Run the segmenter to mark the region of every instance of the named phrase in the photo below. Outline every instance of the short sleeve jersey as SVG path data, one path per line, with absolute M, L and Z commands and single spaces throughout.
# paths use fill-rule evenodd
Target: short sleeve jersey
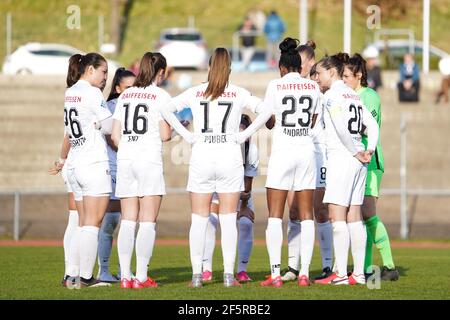
M 159 111 L 170 102 L 170 95 L 162 89 L 153 85 L 143 88 L 135 87 L 131 87 L 127 89 L 119 96 L 113 118 L 121 123 L 121 136 L 117 156 L 117 160 L 126 159 L 136 159 L 142 155 L 149 155 L 151 154 L 159 156 L 162 152 L 162 144 L 159 127 L 160 120 L 163 120 Z
M 279 79 L 272 80 L 268 85 L 264 101 L 264 105 L 271 108 L 275 117 L 275 125 L 273 129 L 273 148 L 290 148 L 307 144 L 312 144 L 312 131 L 311 127 L 314 114 L 320 113 L 320 92 L 318 86 L 314 81 L 301 77 L 299 73 L 291 72 Z
M 64 120 L 66 134 L 68 134 L 71 146 L 71 157 L 70 166 L 84 165 L 102 161 L 107 161 L 108 159 L 105 139 L 103 134 L 95 128 L 95 124 L 112 116 L 108 109 L 101 91 L 84 80 L 80 80 L 65 91 Z
M 363 87 L 357 92 L 360 97 L 363 103 L 367 108 L 377 122 L 380 129 L 381 129 L 381 108 L 380 97 L 376 91 L 368 87 Z M 368 170 L 380 170 L 384 172 L 384 158 L 381 145 L 381 140 L 379 137 L 378 143 L 371 161 L 368 166 Z M 367 149 L 368 140 L 367 136 L 363 135 L 362 138 L 362 142 Z
M 334 82 L 324 96 L 325 105 L 324 116 L 326 136 L 326 141 L 327 151 L 342 150 L 347 151 L 336 132 L 331 117 L 338 116 L 342 116 L 345 126 L 350 134 L 357 151 L 362 151 L 366 149 L 363 144 L 361 135 L 363 122 L 363 108 L 366 108 L 362 102 L 358 94 L 352 89 L 346 85 L 342 80 L 339 80 Z
M 238 86 L 230 84 L 226 87 L 222 95 L 213 101 L 205 97 L 205 93 L 208 83 L 206 83 L 190 88 L 172 99 L 172 103 L 178 112 L 188 107 L 192 109 L 194 134 L 204 136 L 198 141 L 203 143 L 224 142 L 229 142 L 225 135 L 237 134 L 239 130 L 242 112 L 245 107 L 254 112 L 258 113 L 262 104 L 260 99 L 251 95 L 248 91 Z

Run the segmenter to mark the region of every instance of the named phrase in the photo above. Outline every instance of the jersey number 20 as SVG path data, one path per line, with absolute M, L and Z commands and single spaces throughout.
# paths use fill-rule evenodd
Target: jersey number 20
M 351 104 L 349 107 L 349 111 L 354 113 L 353 117 L 349 119 L 348 125 L 348 129 L 351 134 L 356 134 L 362 130 L 362 120 L 361 122 L 362 114 L 362 107 L 360 106 L 356 107 L 355 105 Z M 356 123 L 356 129 L 354 125 L 352 124 Z

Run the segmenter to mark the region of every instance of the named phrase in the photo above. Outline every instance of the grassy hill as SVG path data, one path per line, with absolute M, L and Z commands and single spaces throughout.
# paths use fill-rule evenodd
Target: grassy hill
M 275 8 L 287 24 L 287 35 L 298 37 L 298 17 L 299 13 L 298 0 L 226 0 L 198 0 L 194 1 L 172 0 L 157 1 L 141 0 L 134 0 L 130 10 L 125 32 L 122 52 L 115 58 L 127 66 L 135 59 L 141 56 L 144 51 L 153 49 L 162 28 L 187 25 L 189 16 L 195 17 L 195 24 L 203 33 L 210 48 L 217 46 L 231 46 L 232 33 L 236 30 L 248 10 L 257 7 L 267 12 Z M 72 0 L 1 0 L 0 5 L 0 60 L 3 61 L 6 50 L 5 38 L 6 30 L 6 13 L 11 12 L 13 16 L 13 50 L 23 43 L 34 41 L 67 43 L 86 51 L 98 51 L 98 16 L 103 14 L 105 21 L 105 42 L 109 41 L 110 15 L 110 1 Z M 319 48 L 318 53 L 334 52 L 342 48 L 343 10 L 343 1 L 319 0 L 309 2 L 309 37 L 315 40 Z M 408 1 L 408 5 L 398 16 L 383 11 L 381 18 L 381 28 L 409 28 L 413 30 L 417 39 L 422 38 L 422 0 Z M 433 0 L 431 6 L 431 44 L 449 52 L 450 46 L 447 35 L 450 28 L 450 0 Z M 352 23 L 352 51 L 360 51 L 373 37 L 373 31 L 366 28 L 365 4 L 382 3 L 384 0 L 354 0 L 354 7 L 360 10 L 353 10 Z M 70 30 L 66 27 L 67 7 L 74 4 L 81 8 L 81 29 Z M 258 46 L 264 47 L 265 39 L 258 39 Z

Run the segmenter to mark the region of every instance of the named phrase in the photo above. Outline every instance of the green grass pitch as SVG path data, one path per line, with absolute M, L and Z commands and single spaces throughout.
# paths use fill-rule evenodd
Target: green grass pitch
M 260 300 L 281 299 L 291 300 L 318 299 L 322 300 L 331 299 L 450 299 L 450 274 L 448 270 L 450 263 L 450 255 L 447 249 L 426 249 L 410 248 L 394 249 L 393 254 L 401 276 L 398 282 L 381 282 L 381 289 L 369 289 L 365 286 L 342 286 L 338 287 L 315 285 L 300 288 L 294 282 L 286 283 L 281 289 L 260 287 L 259 283 L 268 273 L 268 256 L 265 246 L 259 245 L 254 247 L 249 266 L 249 275 L 255 280 L 240 287 L 224 288 L 221 281 L 222 269 L 220 246 L 216 247 L 213 267 L 214 280 L 200 289 L 187 288 L 191 273 L 188 246 L 178 245 L 161 245 L 155 247 L 150 265 L 149 274 L 160 283 L 160 287 L 137 290 L 122 290 L 117 283 L 111 287 L 89 288 L 78 290 L 70 290 L 59 285 L 63 274 L 63 249 L 59 247 L 0 247 L 0 273 L 2 277 L 2 284 L 0 288 L 0 299 L 103 299 L 194 300 L 198 299 L 211 300 Z M 319 248 L 316 246 L 311 267 L 311 277 L 317 275 L 321 269 Z M 114 247 L 111 266 L 114 274 L 117 270 L 117 251 Z M 287 248 L 283 247 L 283 267 L 285 267 Z M 375 248 L 375 263 L 381 263 Z

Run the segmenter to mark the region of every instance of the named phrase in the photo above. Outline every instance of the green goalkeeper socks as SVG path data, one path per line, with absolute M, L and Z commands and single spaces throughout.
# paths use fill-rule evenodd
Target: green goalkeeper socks
M 390 269 L 396 268 L 395 267 L 392 256 L 389 238 L 387 231 L 384 225 L 378 216 L 374 216 L 365 221 L 367 236 L 366 250 L 365 261 L 364 269 L 366 273 L 371 273 L 372 257 L 372 248 L 374 242 L 381 255 L 384 266 Z

